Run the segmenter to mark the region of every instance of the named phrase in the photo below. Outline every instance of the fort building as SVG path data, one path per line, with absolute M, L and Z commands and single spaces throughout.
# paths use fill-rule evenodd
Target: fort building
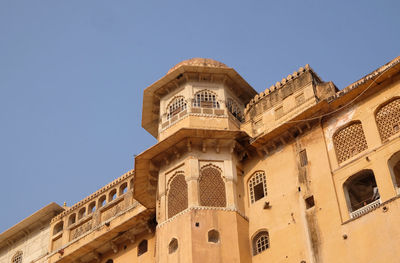
M 145 89 L 143 97 L 142 126 L 157 139 L 157 143 L 135 157 L 134 169 L 52 218 L 49 227 L 46 262 L 98 262 L 102 263 L 151 262 L 161 263 L 168 262 L 202 263 L 233 262 L 250 263 L 273 262 L 317 263 L 322 262 L 398 262 L 399 253 L 396 248 L 400 240 L 400 230 L 396 226 L 400 213 L 400 56 L 340 91 L 332 81 L 323 81 L 309 65 L 300 68 L 261 93 L 257 93 L 233 68 L 212 59 L 196 58 L 183 61 L 169 70 L 166 75 Z M 0 257 L 0 262 L 25 263 L 25 252 L 17 262 L 12 256 Z

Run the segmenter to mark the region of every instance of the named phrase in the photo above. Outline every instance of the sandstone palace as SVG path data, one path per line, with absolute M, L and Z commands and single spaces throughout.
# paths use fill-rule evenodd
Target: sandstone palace
M 308 64 L 300 68 L 259 94 L 232 68 L 212 59 L 195 58 L 181 62 L 169 70 L 166 75 L 145 89 L 143 95 L 142 127 L 159 140 L 156 144 L 135 157 L 133 169 L 74 205 L 67 207 L 52 203 L 0 234 L 0 263 L 48 262 L 53 263 L 165 263 L 267 263 L 393 263 L 400 262 L 400 120 L 400 56 L 345 88 L 340 90 L 331 82 L 324 82 Z

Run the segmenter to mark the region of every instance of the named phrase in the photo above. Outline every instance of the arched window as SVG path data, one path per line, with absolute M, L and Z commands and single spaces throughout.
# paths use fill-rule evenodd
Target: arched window
M 108 201 L 110 202 L 114 200 L 115 198 L 116 200 L 117 195 L 117 191 L 118 190 L 114 189 L 110 191 L 109 194 Z
M 141 256 L 143 254 L 147 252 L 148 248 L 148 241 L 145 239 L 143 240 L 139 243 L 137 252 L 137 256 Z
M 54 235 L 63 231 L 63 221 L 61 221 L 55 225 L 53 231 L 53 235 Z
M 171 181 L 169 185 L 168 194 L 168 218 L 170 218 L 182 211 L 186 209 L 188 206 L 188 190 L 187 185 L 184 174 L 182 173 L 177 173 L 177 174 L 173 176 Z
M 106 196 L 104 195 L 102 196 L 98 199 L 98 206 L 99 208 L 105 206 L 106 204 Z
M 220 170 L 210 165 L 209 165 L 201 169 L 199 180 L 200 200 L 200 206 L 219 207 L 226 207 L 226 201 L 225 184 L 223 179 L 222 179 Z
M 13 257 L 12 256 L 12 261 L 10 262 L 15 263 L 22 263 L 23 256 L 23 252 L 22 251 L 18 251 L 18 253 L 17 251 Z
M 400 193 L 399 188 L 400 190 L 400 151 L 391 156 L 391 157 L 388 161 L 389 168 L 392 178 L 394 184 L 398 192 Z
M 254 236 L 252 240 L 253 256 L 259 254 L 269 248 L 269 236 L 268 232 L 264 230 L 259 232 Z
M 175 252 L 178 248 L 178 240 L 175 238 L 174 238 L 170 241 L 169 246 L 169 254 L 171 254 Z
M 80 209 L 78 213 L 78 220 L 79 220 L 86 216 L 86 208 L 84 207 Z
M 267 195 L 267 190 L 266 177 L 264 172 L 262 171 L 256 171 L 250 178 L 248 184 L 250 196 L 250 200 L 252 204 L 253 203 Z
M 217 95 L 214 93 L 208 90 L 203 90 L 196 93 L 194 98 L 193 107 L 213 108 L 220 108 L 219 103 L 217 100 Z
M 126 181 L 125 183 L 121 184 L 121 186 L 119 188 L 119 194 L 120 196 L 126 193 L 128 188 L 127 185 L 128 185 Z
M 376 121 L 380 135 L 381 139 L 383 142 L 393 135 L 400 132 L 400 97 L 390 101 L 379 107 L 375 114 Z
M 380 196 L 378 188 L 375 179 L 374 174 L 372 170 L 362 170 L 347 179 L 343 186 L 346 198 L 347 203 L 349 208 L 350 214 L 352 218 L 360 216 L 368 212 L 373 209 L 380 204 Z
M 339 163 L 340 163 L 354 156 L 368 148 L 362 125 L 360 121 L 356 121 L 338 129 L 333 136 L 333 141 L 335 148 L 337 159 Z
M 187 108 L 187 104 L 184 98 L 185 97 L 180 96 L 173 99 L 172 100 L 168 105 L 167 110 L 167 119 L 169 119 L 176 115 Z
M 70 215 L 68 221 L 68 225 L 71 225 L 75 223 L 76 221 L 76 214 L 74 213 Z
M 93 202 L 89 204 L 88 209 L 88 214 L 94 213 L 96 209 L 96 204 L 97 203 Z
M 219 232 L 217 230 L 213 229 L 214 230 L 210 230 L 208 233 L 208 242 L 213 243 L 218 243 L 219 241 Z
M 243 120 L 243 115 L 241 110 L 238 105 L 233 99 L 229 98 L 228 97 L 226 104 L 228 111 L 235 117 L 240 121 L 242 122 Z

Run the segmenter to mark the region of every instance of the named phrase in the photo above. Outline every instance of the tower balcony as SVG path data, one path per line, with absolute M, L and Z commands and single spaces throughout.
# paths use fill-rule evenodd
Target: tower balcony
M 133 182 L 134 172 L 133 170 L 118 178 L 81 201 L 77 203 L 52 219 L 51 224 L 50 242 L 48 262 L 71 262 L 75 261 L 88 262 L 95 259 L 99 259 L 103 253 L 112 250 L 116 253 L 119 244 L 123 242 L 135 242 L 135 236 L 152 229 L 148 222 L 152 215 L 152 211 L 144 207 L 133 198 Z

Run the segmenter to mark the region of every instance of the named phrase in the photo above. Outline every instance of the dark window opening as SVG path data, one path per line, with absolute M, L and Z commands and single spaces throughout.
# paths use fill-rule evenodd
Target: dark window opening
M 350 177 L 345 183 L 345 189 L 348 195 L 348 200 L 351 210 L 354 211 L 359 209 L 379 199 L 380 197 L 377 185 L 375 179 L 374 174 L 372 170 L 364 170 Z
M 176 251 L 178 248 L 178 240 L 175 238 L 174 238 L 170 241 L 169 246 L 169 254 L 171 254 L 175 252 L 176 252 Z
M 111 259 L 109 259 L 105 262 L 108 263 L 113 263 L 113 260 Z
M 300 151 L 299 155 L 300 157 L 300 161 L 301 167 L 303 167 L 307 165 L 308 164 L 308 160 L 306 151 L 305 149 L 301 151 Z
M 260 182 L 260 183 L 254 186 L 254 197 L 255 201 L 256 201 L 264 197 L 265 196 L 264 191 L 264 187 L 262 182 Z
M 138 250 L 137 255 L 140 256 L 145 253 L 147 252 L 148 248 L 148 242 L 147 240 L 142 240 L 139 244 L 138 246 Z
M 213 243 L 218 243 L 219 241 L 219 232 L 215 230 L 210 230 L 208 233 L 208 242 Z
M 314 197 L 312 196 L 311 196 L 305 199 L 306 206 L 306 210 L 307 209 L 314 207 L 315 203 L 314 201 Z

